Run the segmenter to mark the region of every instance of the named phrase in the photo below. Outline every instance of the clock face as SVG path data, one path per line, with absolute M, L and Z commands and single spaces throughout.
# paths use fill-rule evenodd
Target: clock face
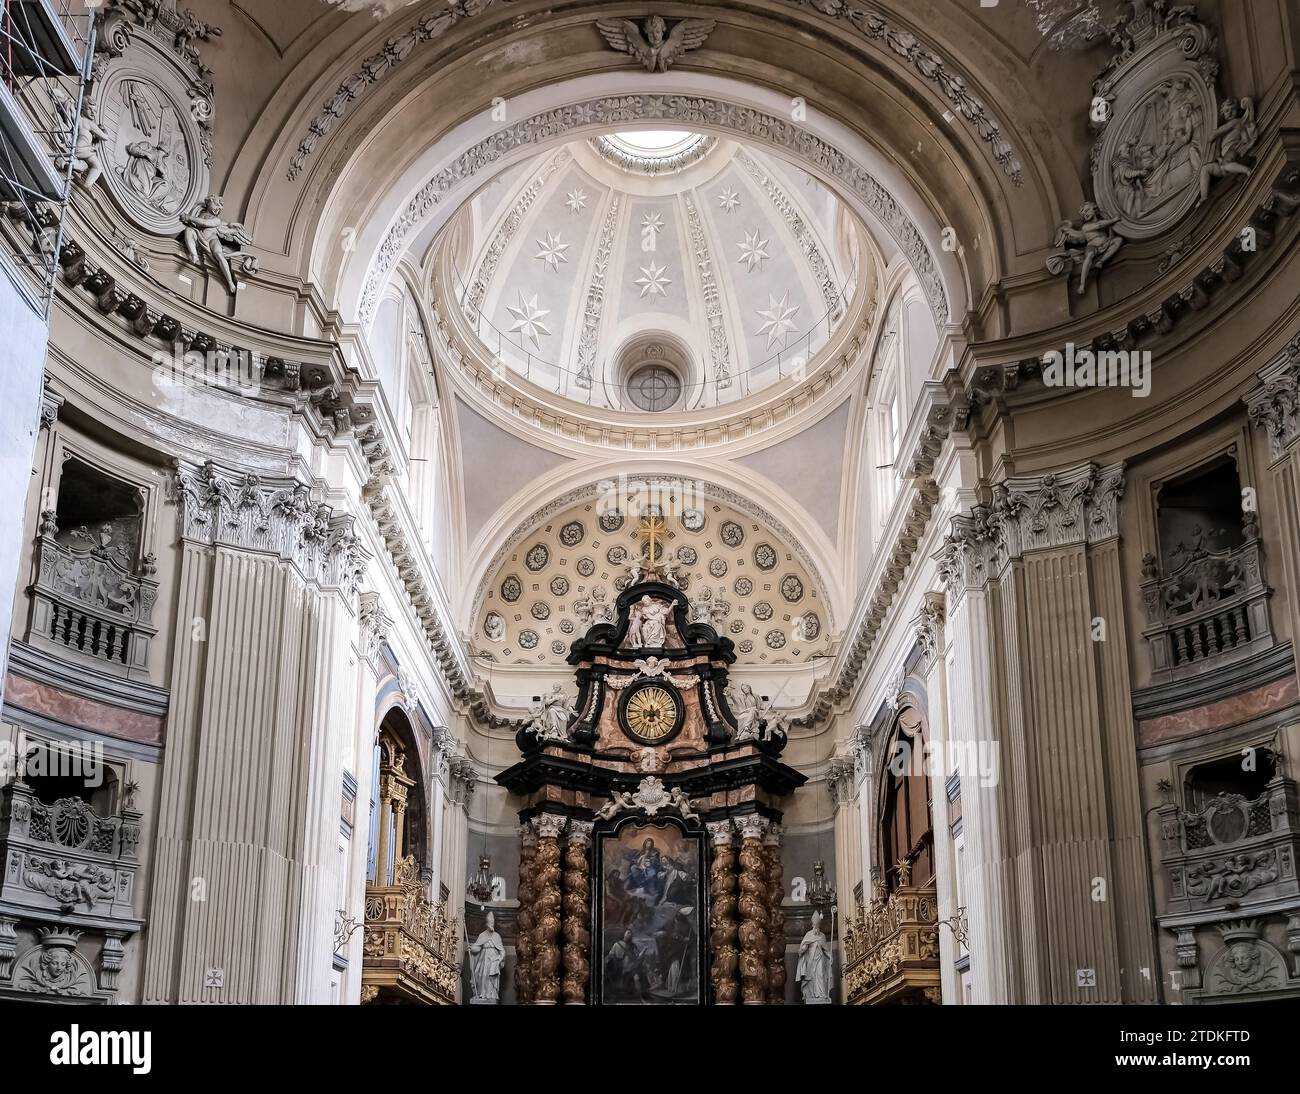
M 624 705 L 623 715 L 624 729 L 634 738 L 646 744 L 657 744 L 674 735 L 679 727 L 681 711 L 679 698 L 662 685 L 652 684 L 638 688 L 628 695 Z

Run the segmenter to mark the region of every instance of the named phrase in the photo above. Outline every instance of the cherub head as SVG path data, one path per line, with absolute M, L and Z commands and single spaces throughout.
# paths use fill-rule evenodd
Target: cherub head
M 659 15 L 649 17 L 645 25 L 646 36 L 649 44 L 657 49 L 664 41 L 666 36 L 666 23 Z
M 1221 118 L 1225 121 L 1234 120 L 1242 115 L 1242 109 L 1240 103 L 1235 99 L 1229 98 L 1224 101 L 1221 107 Z
M 1084 203 L 1080 209 L 1080 215 L 1084 223 L 1098 219 L 1100 214 L 1098 206 L 1093 202 L 1089 201 Z

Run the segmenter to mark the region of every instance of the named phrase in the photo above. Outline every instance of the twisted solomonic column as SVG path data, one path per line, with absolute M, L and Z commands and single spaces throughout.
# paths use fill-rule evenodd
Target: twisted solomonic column
M 741 836 L 739 889 L 740 937 L 740 969 L 743 1001 L 747 1006 L 766 1003 L 769 953 L 767 934 L 768 910 L 768 890 L 763 841 L 769 823 L 767 819 L 755 814 L 732 818 Z
M 710 874 L 710 946 L 712 961 L 711 974 L 714 1004 L 719 1005 L 735 1005 L 739 990 L 737 976 L 738 962 L 736 910 L 736 860 L 733 828 L 729 820 L 708 823 L 713 850 Z
M 534 881 L 536 849 L 536 837 L 530 825 L 522 825 L 519 830 L 521 843 L 518 890 L 518 907 L 516 925 L 516 962 L 514 978 L 517 1002 L 523 1004 L 532 1002 L 532 962 L 533 946 L 532 933 L 535 927 L 534 901 L 536 896 Z
M 783 1004 L 785 1000 L 786 963 L 785 915 L 783 909 L 784 887 L 781 843 L 784 830 L 780 824 L 772 823 L 763 839 L 767 886 L 768 910 L 768 968 L 767 1000 L 769 1004 Z
M 534 874 L 536 920 L 533 931 L 532 978 L 532 1002 L 539 1005 L 554 1005 L 559 1002 L 560 992 L 559 970 L 561 963 L 560 937 L 562 893 L 559 837 L 567 823 L 567 817 L 554 814 L 540 814 L 531 820 L 537 840 Z
M 590 971 L 590 865 L 589 854 L 593 822 L 570 821 L 564 856 L 563 883 L 563 959 L 564 973 L 562 987 L 565 1005 L 581 1005 L 585 1003 Z

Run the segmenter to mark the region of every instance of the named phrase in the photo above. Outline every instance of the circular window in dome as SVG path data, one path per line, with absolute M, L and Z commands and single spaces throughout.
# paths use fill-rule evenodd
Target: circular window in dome
M 673 368 L 657 363 L 646 363 L 632 371 L 627 380 L 626 385 L 628 398 L 638 409 L 649 412 L 658 412 L 668 410 L 677 404 L 682 395 L 682 381 Z

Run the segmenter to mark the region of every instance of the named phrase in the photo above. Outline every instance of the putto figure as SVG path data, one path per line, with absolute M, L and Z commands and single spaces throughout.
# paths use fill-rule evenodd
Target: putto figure
M 668 34 L 664 19 L 656 15 L 648 18 L 644 24 L 644 34 L 634 21 L 622 19 L 598 20 L 596 25 L 611 47 L 634 57 L 650 72 L 665 72 L 680 56 L 703 45 L 716 25 L 714 20 L 687 19 L 678 22 Z
M 1120 219 L 1103 217 L 1099 208 L 1094 202 L 1087 202 L 1080 209 L 1081 224 L 1077 227 L 1067 220 L 1060 225 L 1054 245 L 1057 249 L 1047 257 L 1046 266 L 1050 273 L 1059 275 L 1077 264 L 1081 267 L 1077 291 L 1079 295 L 1085 294 L 1091 276 L 1111 260 L 1124 244 L 1124 238 L 1115 232 L 1114 227 Z
M 231 295 L 238 291 L 234 268 L 246 274 L 257 272 L 257 260 L 255 256 L 241 253 L 241 247 L 252 245 L 253 241 L 241 223 L 223 221 L 224 199 L 216 195 L 210 195 L 188 213 L 181 215 L 180 220 L 186 226 L 180 237 L 189 261 L 196 265 L 202 265 L 201 253 L 207 255 L 218 269 Z
M 1207 201 L 1213 180 L 1234 175 L 1244 177 L 1250 174 L 1251 168 L 1241 160 L 1254 145 L 1258 134 L 1253 101 L 1249 97 L 1238 100 L 1226 99 L 1221 108 L 1222 124 L 1211 134 L 1212 148 L 1217 141 L 1217 157 L 1211 151 L 1211 158 L 1201 167 L 1199 203 Z

